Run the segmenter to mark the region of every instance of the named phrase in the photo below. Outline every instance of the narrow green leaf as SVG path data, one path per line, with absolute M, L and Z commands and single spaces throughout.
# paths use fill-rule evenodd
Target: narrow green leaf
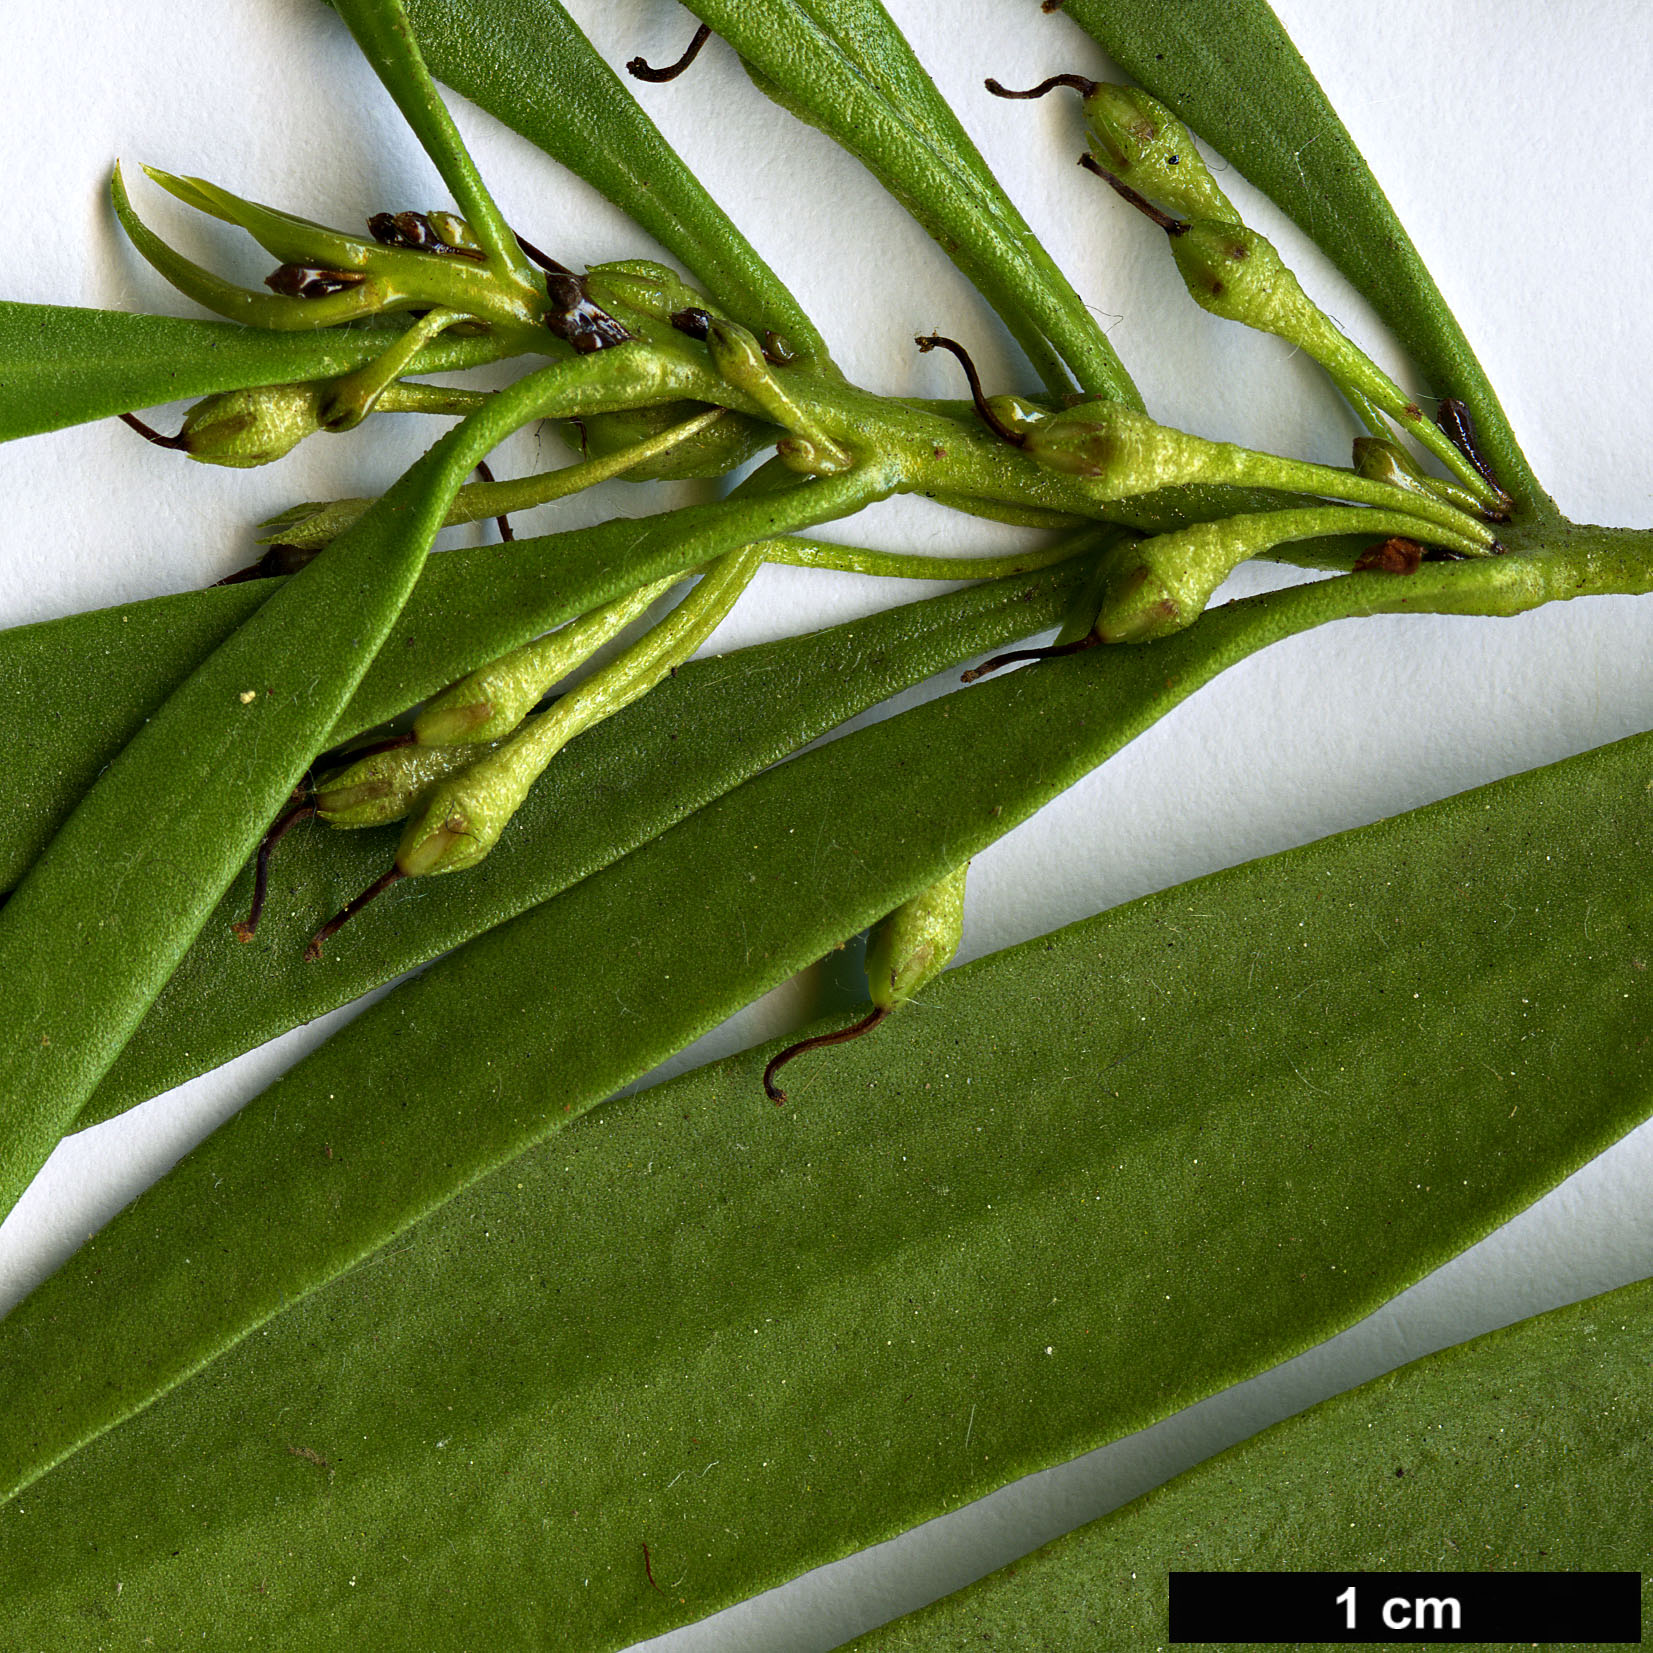
M 9 1210 L 113 1061 L 350 699 L 411 590 L 453 493 L 476 462 L 581 366 L 565 362 L 528 376 L 448 434 L 345 534 L 256 611 L 163 703 L 76 807 L 0 912 L 0 975 L 8 985 L 9 1015 L 0 1028 L 0 1212 Z
M 1164 643 L 1071 655 L 914 709 L 770 769 L 549 902 L 476 939 L 362 1014 L 240 1112 L 106 1230 L 99 1242 L 108 1366 L 78 1343 L 69 1365 L 12 1367 L 23 1394 L 0 1393 L 0 1476 L 10 1488 L 151 1400 L 313 1289 L 328 1282 L 476 1180 L 575 1117 L 993 842 L 1231 663 L 1333 615 L 1411 604 L 1431 589 L 1473 590 L 1507 577 L 1514 557 L 1428 567 L 1408 579 L 1356 575 L 1234 603 Z M 333 1152 L 340 1174 L 317 1178 L 317 1143 Z
M 0 1511 L 0 1584 L 20 1640 L 74 1650 L 110 1641 L 127 1623 L 185 1645 L 237 1636 L 293 1648 L 467 1649 L 482 1622 L 500 1645 L 596 1652 L 669 1628 L 1164 1415 L 1320 1340 L 1484 1233 L 1645 1115 L 1653 1082 L 1650 975 L 1634 968 L 1653 910 L 1647 736 L 1146 899 L 946 975 L 870 1039 L 811 1059 L 784 1110 L 763 1099 L 755 1051 L 589 1115 L 488 1180 Z M 62 1420 L 118 1410 L 199 1317 L 269 1290 L 271 1256 L 381 1194 L 382 1138 L 397 1133 L 401 1161 L 444 1158 L 474 1126 L 440 1129 L 430 1101 L 469 1068 L 457 1117 L 497 1123 L 531 1107 L 571 1120 L 593 1044 L 635 1040 L 645 1004 L 680 990 L 660 969 L 774 943 L 766 907 L 811 905 L 787 880 L 815 864 L 834 879 L 833 841 L 866 826 L 850 812 L 782 866 L 768 853 L 733 872 L 758 881 L 750 931 L 708 941 L 702 902 L 657 907 L 652 879 L 618 901 L 619 867 L 540 910 L 584 908 L 588 926 L 520 953 L 473 945 L 465 1000 L 420 995 L 444 964 L 370 1013 L 380 1037 L 330 1042 L 334 1108 L 302 1111 L 301 1069 L 232 1125 L 258 1147 L 238 1168 L 206 1145 L 0 1324 L 0 1424 L 10 1475 L 73 1444 Z M 804 838 L 810 819 L 752 812 L 766 847 Z M 445 1072 L 432 1065 L 438 1039 L 469 1046 L 477 1020 L 496 1024 Z
M 691 172 L 556 0 L 410 0 L 409 7 L 426 58 L 436 75 L 594 186 L 686 265 L 714 300 L 754 328 L 778 331 L 801 353 L 826 364 L 827 345 L 785 287 Z
M 878 0 L 693 0 L 692 9 L 724 37 L 760 76 L 760 85 L 793 113 L 826 132 L 865 164 L 937 241 L 1005 321 L 1050 389 L 1059 393 L 1070 388 L 1063 362 L 1086 392 L 1143 405 L 1109 340 L 1016 210 Z
M 496 269 L 511 272 L 524 287 L 538 286 L 538 279 L 486 187 L 434 85 L 414 37 L 404 0 L 330 0 L 448 187 L 481 246 Z
M 174 400 L 233 389 L 338 376 L 379 357 L 403 330 L 378 324 L 305 334 L 268 332 L 227 323 L 0 301 L 0 441 L 23 437 Z M 498 359 L 500 347 L 482 337 L 438 340 L 422 350 L 409 371 L 424 373 L 454 371 Z
M 1529 510 L 1547 511 L 1549 501 L 1522 453 L 1495 393 L 1465 336 L 1356 145 L 1265 0 L 1237 0 L 1221 6 L 1166 5 L 1157 0 L 1067 0 L 1062 10 L 1095 38 L 1122 68 L 1218 149 L 1295 220 L 1374 307 L 1442 396 L 1459 396 L 1475 413 L 1480 443 L 1505 489 Z
M 324 744 L 337 744 L 395 716 L 468 672 L 577 614 L 656 579 L 691 568 L 750 540 L 801 529 L 857 509 L 878 491 L 862 479 L 836 479 L 827 484 L 805 483 L 759 498 L 722 501 L 645 519 L 617 518 L 590 528 L 440 555 L 431 560 L 392 633 Z M 8 753 L 8 809 L 0 819 L 0 890 L 14 885 L 105 766 L 204 657 L 279 585 L 272 580 L 154 599 L 0 632 L 0 747 Z
M 1411 1571 L 1451 1575 L 1467 1568 L 1644 1572 L 1653 1549 L 1653 1388 L 1648 1381 L 1653 1335 L 1653 1281 L 1644 1281 L 1524 1321 L 1408 1365 L 1277 1425 L 960 1593 L 851 1643 L 861 1653 L 937 1653 L 989 1643 L 1005 1653 L 1040 1653 L 1073 1645 L 1079 1603 L 1086 1625 L 1105 1624 L 1110 1645 L 1148 1648 L 1167 1640 L 1167 1575 L 1172 1571 Z M 1356 1597 L 1363 1627 L 1375 1623 L 1381 1596 Z M 1653 1608 L 1653 1580 L 1643 1576 L 1642 1614 Z
M 95 1123 L 347 1002 L 561 892 L 847 719 L 945 667 L 1059 622 L 1085 577 L 1082 565 L 1072 563 L 1043 574 L 1009 579 L 902 607 L 805 637 L 771 643 L 691 664 L 632 707 L 579 738 L 544 775 L 488 860 L 470 875 L 430 879 L 414 901 L 380 900 L 353 919 L 349 931 L 320 962 L 305 963 L 304 946 L 321 922 L 383 872 L 395 851 L 397 831 L 336 832 L 321 828 L 285 840 L 256 942 L 243 948 L 230 927 L 248 911 L 250 872 L 237 881 L 80 1117 L 80 1126 Z

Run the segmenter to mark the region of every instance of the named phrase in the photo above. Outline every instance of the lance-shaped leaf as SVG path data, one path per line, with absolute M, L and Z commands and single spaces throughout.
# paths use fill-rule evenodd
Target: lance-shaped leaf
M 9 1210 L 116 1056 L 349 701 L 400 611 L 456 489 L 481 457 L 526 419 L 618 374 L 598 357 L 546 367 L 503 392 L 436 444 L 365 516 L 241 625 L 160 707 L 76 807 L 0 912 L 0 970 L 8 984 L 9 1015 L 0 1029 L 0 1211 Z
M 1356 1318 L 1512 1213 L 1646 1114 L 1653 1096 L 1650 974 L 1636 969 L 1653 921 L 1646 777 L 1653 740 L 1645 737 L 1146 899 L 946 975 L 869 1039 L 810 1059 L 783 1110 L 763 1099 L 756 1051 L 592 1114 L 516 1162 L 0 1511 L 0 1582 L 15 1638 L 79 1653 L 134 1626 L 162 1638 L 459 1652 L 485 1622 L 502 1645 L 597 1653 L 686 1621 L 1161 1416 L 1286 1357 Z M 335 1112 L 263 1113 L 241 1170 L 195 1156 L 0 1324 L 1 1421 L 10 1468 L 150 1376 L 157 1345 L 262 1281 L 231 1248 L 248 1231 L 268 1261 L 293 1262 L 297 1237 L 374 1194 L 392 1132 L 402 1159 L 442 1162 L 462 1139 L 430 1110 L 462 1049 L 466 1106 L 490 1122 L 534 1106 L 569 1119 L 600 1046 L 634 1039 L 648 1003 L 685 994 L 676 968 L 704 956 L 710 902 L 651 881 L 628 903 L 594 898 L 605 874 L 544 909 L 585 907 L 584 934 L 470 970 L 469 1016 L 515 1027 L 515 1042 L 481 1039 L 403 990 L 374 1012 L 380 1035 L 331 1067 Z M 812 905 L 788 880 L 816 858 L 829 877 L 851 813 L 787 867 L 753 862 L 760 904 L 720 951 L 772 944 L 764 905 Z M 288 1231 L 250 1200 L 262 1175 L 304 1204 Z M 681 922 L 701 951 L 674 956 L 668 939 Z M 431 1066 L 439 1030 L 449 1037 L 448 1071 Z M 170 1226 L 216 1206 L 223 1222 Z
M 542 285 L 484 183 L 430 77 L 402 0 L 331 0 L 447 186 L 496 272 L 515 277 L 519 285 L 530 290 Z
M 781 333 L 800 354 L 824 364 L 829 360 L 826 344 L 785 287 L 691 172 L 556 0 L 410 0 L 409 8 L 425 57 L 436 75 L 594 186 L 686 265 L 712 298 L 748 325 Z
M 1430 567 L 1409 579 L 1360 574 L 1233 604 L 1162 644 L 1069 656 L 915 709 L 769 770 L 558 897 L 468 944 L 363 1013 L 227 1123 L 105 1230 L 87 1264 L 104 1299 L 94 1359 L 72 1312 L 23 1308 L 29 1358 L 8 1358 L 0 1375 L 0 1483 L 12 1489 L 152 1399 L 455 1195 L 948 872 L 1029 815 L 1230 663 L 1334 615 L 1414 604 L 1431 590 L 1488 596 L 1515 557 Z M 1614 983 L 1587 982 L 1576 1002 L 1601 989 L 1610 1007 L 1641 1003 Z M 1641 1081 L 1615 1068 L 1612 1082 L 1642 1103 Z M 1561 560 L 1568 586 L 1586 572 L 1577 555 Z M 68 1337 L 62 1358 L 44 1354 L 46 1338 Z M 1548 1049 L 1583 1059 L 1561 1035 Z M 325 1149 L 331 1173 L 318 1177 L 316 1155 Z
M 1111 343 L 1008 198 L 878 0 L 694 0 L 692 9 L 729 41 L 758 75 L 761 87 L 797 116 L 822 129 L 863 162 L 937 241 L 1001 316 L 1051 391 L 1071 389 L 1063 363 L 1086 392 L 1142 404 Z
M 1287 1420 L 960 1593 L 848 1644 L 859 1653 L 936 1653 L 981 1644 L 1028 1653 L 1070 1645 L 1080 1602 L 1086 1627 L 1102 1622 L 1112 1645 L 1147 1648 L 1167 1642 L 1167 1574 L 1178 1572 L 1418 1572 L 1438 1575 L 1437 1596 L 1452 1595 L 1451 1575 L 1469 1569 L 1641 1573 L 1653 1548 L 1653 1389 L 1647 1381 L 1653 1338 L 1653 1282 L 1644 1281 L 1530 1319 L 1420 1360 Z M 1375 1624 L 1384 1591 L 1357 1596 L 1362 1629 Z M 1574 1607 L 1568 1641 L 1581 1640 L 1589 1609 Z M 1653 1594 L 1645 1581 L 1640 1592 L 1644 1620 Z M 1466 1603 L 1460 1623 L 1472 1630 L 1475 1618 Z
M 654 580 L 691 569 L 735 547 L 847 514 L 878 497 L 878 477 L 859 474 L 639 519 L 619 518 L 585 529 L 444 554 L 431 560 L 383 648 L 322 744 L 335 745 L 390 719 L 484 663 L 514 649 L 552 626 Z M 14 885 L 98 774 L 199 662 L 280 584 L 261 581 L 144 601 L 0 632 L 0 743 L 10 756 L 9 808 L 0 819 L 0 890 Z
M 559 893 L 852 716 L 941 669 L 1058 622 L 1085 578 L 1082 563 L 1070 563 L 1044 574 L 1004 580 L 896 609 L 803 638 L 785 640 L 690 664 L 640 702 L 576 740 L 542 777 L 497 847 L 475 875 L 431 879 L 414 902 L 378 901 L 353 918 L 347 939 L 315 964 L 304 961 L 305 944 L 323 920 L 383 872 L 395 853 L 396 832 L 337 832 L 321 827 L 285 839 L 254 949 L 240 946 L 231 927 L 248 912 L 251 873 L 238 880 L 79 1119 L 86 1126 L 167 1089 L 305 1021 L 312 1020 Z
M 1356 145 L 1265 0 L 1238 0 L 1220 7 L 1161 4 L 1158 0 L 1067 0 L 1062 9 L 1098 41 L 1122 68 L 1175 112 L 1295 219 L 1383 318 L 1441 395 L 1464 399 L 1478 420 L 1480 444 L 1505 489 L 1530 510 L 1549 503 L 1515 440 L 1501 405 L 1465 336 Z
M 58 306 L 0 302 L 0 441 L 31 435 L 166 402 L 228 390 L 340 376 L 378 358 L 400 338 L 402 328 L 376 325 L 306 334 L 274 333 L 233 324 Z M 438 340 L 423 348 L 408 371 L 422 373 L 456 371 L 497 359 L 503 351 L 485 336 Z

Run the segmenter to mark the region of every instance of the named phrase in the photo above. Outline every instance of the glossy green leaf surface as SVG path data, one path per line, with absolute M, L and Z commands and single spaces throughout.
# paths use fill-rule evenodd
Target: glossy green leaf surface
M 755 329 L 774 328 L 803 353 L 825 361 L 826 346 L 795 300 L 673 150 L 630 92 L 597 53 L 557 0 L 409 0 L 408 8 L 426 59 L 437 76 L 595 186 L 688 267 L 713 298 Z M 518 226 L 534 240 L 536 228 Z
M 5 1484 L 15 1487 L 79 1442 L 126 1415 L 485 1175 L 979 852 L 1237 659 L 1332 616 L 1506 577 L 1516 558 L 1435 566 L 1406 581 L 1358 575 L 1235 603 L 1166 643 L 1066 657 L 927 704 L 769 770 L 570 890 L 470 943 L 359 1016 L 218 1131 L 100 1236 L 103 1281 L 131 1268 L 130 1289 L 109 1293 L 108 1365 L 83 1343 L 44 1389 L 37 1368 L 22 1385 L 35 1402 L 54 1395 L 52 1418 L 32 1423 L 27 1400 L 0 1397 L 10 1441 L 0 1440 Z M 351 1168 L 348 1176 L 318 1182 L 312 1158 L 319 1140 Z
M 568 618 L 653 580 L 688 569 L 741 543 L 810 526 L 855 509 L 870 496 L 856 480 L 838 480 L 684 509 L 653 519 L 617 518 L 590 528 L 442 554 L 431 559 L 386 643 L 323 744 L 336 744 L 394 717 L 461 676 Z M 154 599 L 0 632 L 0 746 L 9 754 L 8 809 L 0 820 L 0 889 L 14 885 L 101 770 L 199 662 L 280 584 L 262 581 Z
M 488 942 L 466 949 L 473 1019 L 513 1018 L 527 1054 L 494 1042 L 462 1101 L 494 1119 L 536 1091 L 568 1126 L 31 1489 L 0 1512 L 0 1577 L 16 1631 L 53 1648 L 91 1648 L 134 1625 L 159 1638 L 277 1640 L 283 1648 L 469 1649 L 481 1621 L 500 1646 L 608 1649 L 701 1615 L 1044 1465 L 1130 1431 L 1317 1342 L 1480 1236 L 1644 1116 L 1650 1104 L 1649 979 L 1652 738 L 1644 737 L 1149 898 L 943 976 L 872 1038 L 799 1063 L 785 1110 L 763 1100 L 755 1051 L 577 1119 L 576 1071 L 592 1014 L 621 1039 L 668 986 L 653 902 L 590 905 L 609 969 L 592 983 L 591 950 L 546 940 L 532 951 L 533 987 L 518 994 Z M 82 1412 L 153 1376 L 162 1340 L 264 1283 L 232 1247 L 246 1230 L 290 1263 L 308 1229 L 377 1196 L 377 1139 L 452 1153 L 429 1104 L 464 1068 L 470 1028 L 447 1021 L 448 1070 L 434 1071 L 427 997 L 452 962 L 401 990 L 328 1044 L 339 1105 L 328 1113 L 248 1110 L 261 1151 L 238 1171 L 206 1145 L 0 1324 L 8 1467 Z M 250 1184 L 262 1175 L 304 1207 L 284 1234 Z M 616 879 L 617 868 L 539 910 L 567 912 Z M 689 899 L 673 918 L 707 955 L 700 902 Z M 375 1017 L 381 1040 L 349 1039 Z M 299 1084 L 271 1094 L 301 1109 Z
M 1463 398 L 1476 416 L 1480 443 L 1506 490 L 1530 509 L 1547 503 L 1473 350 L 1352 138 L 1265 0 L 1236 0 L 1223 6 L 1167 5 L 1157 0 L 1067 0 L 1062 9 L 1096 39 L 1121 67 L 1219 150 L 1291 216 L 1374 307 L 1441 394 Z
M 559 364 L 525 379 L 448 434 L 345 534 L 256 611 L 170 695 L 80 801 L 0 912 L 0 971 L 8 983 L 9 1013 L 0 1032 L 0 1208 L 9 1211 L 125 1043 L 347 704 L 411 591 L 452 495 L 476 462 L 536 406 L 544 386 L 577 369 Z
M 961 1653 L 987 1645 L 1014 1653 L 1153 1648 L 1167 1641 L 1166 1575 L 1171 1571 L 1412 1571 L 1448 1575 L 1465 1570 L 1644 1572 L 1653 1549 L 1653 1383 L 1653 1282 L 1642 1282 L 1525 1321 L 1415 1362 L 1281 1423 L 970 1588 L 851 1643 L 861 1653 Z M 1643 1577 L 1643 1619 L 1653 1604 L 1653 1585 Z
M 403 329 L 375 325 L 309 333 L 272 333 L 221 321 L 202 321 L 59 306 L 0 302 L 0 441 L 37 434 L 128 411 L 224 390 L 341 375 L 371 361 L 391 345 Z M 454 371 L 496 359 L 500 350 L 484 337 L 436 341 L 420 352 L 410 372 Z
M 759 84 L 795 114 L 819 127 L 861 160 L 938 242 L 1005 321 L 1050 390 L 1069 389 L 1064 363 L 1086 392 L 1142 404 L 1112 345 L 1003 191 L 878 0 L 695 0 L 692 9 L 732 45 L 759 75 Z
M 395 851 L 398 830 L 338 832 L 319 826 L 286 839 L 272 875 L 272 895 L 253 946 L 240 945 L 230 927 L 247 913 L 251 870 L 239 878 L 80 1117 L 83 1127 L 144 1100 L 400 975 L 562 891 L 850 717 L 948 665 L 1058 623 L 1085 576 L 1071 564 L 1039 575 L 1005 580 L 902 607 L 805 637 L 767 644 L 687 665 L 643 700 L 577 740 L 542 777 L 493 855 L 467 876 L 436 879 L 367 907 L 321 961 L 305 962 L 304 946 L 321 922 L 384 871 Z

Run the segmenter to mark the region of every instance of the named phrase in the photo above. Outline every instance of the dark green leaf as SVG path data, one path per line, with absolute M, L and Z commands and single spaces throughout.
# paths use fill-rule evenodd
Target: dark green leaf
M 861 1653 L 959 1653 L 989 1643 L 996 1653 L 1044 1653 L 1072 1645 L 1075 1624 L 1103 1624 L 1115 1645 L 1148 1648 L 1167 1640 L 1166 1579 L 1169 1571 L 1407 1571 L 1453 1574 L 1467 1569 L 1642 1572 L 1653 1549 L 1653 1387 L 1648 1381 L 1653 1338 L 1653 1282 L 1644 1281 L 1526 1321 L 1421 1360 L 1288 1420 L 962 1592 L 850 1644 Z M 1356 1604 L 1375 1625 L 1380 1594 Z M 1653 1580 L 1643 1579 L 1642 1617 L 1653 1604 Z
M 0 1211 L 9 1210 L 107 1070 L 345 707 L 411 591 L 452 495 L 474 464 L 536 406 L 544 380 L 576 370 L 566 363 L 530 376 L 450 432 L 344 535 L 256 611 L 165 701 L 82 799 L 0 912 L 0 976 L 8 982 L 9 1015 L 0 1028 Z
M 378 325 L 304 333 L 274 333 L 227 323 L 0 301 L 0 441 L 36 434 L 136 409 L 231 389 L 336 376 L 359 367 L 383 353 L 402 330 Z M 480 338 L 437 341 L 420 352 L 410 371 L 425 373 L 455 370 L 498 359 L 499 348 Z
M 157 1638 L 426 1651 L 473 1648 L 479 1622 L 499 1644 L 593 1653 L 690 1619 L 1188 1404 L 1323 1338 L 1482 1235 L 1645 1115 L 1653 1076 L 1650 973 L 1635 968 L 1649 923 L 1653 739 L 1644 737 L 1144 900 L 944 976 L 870 1039 L 800 1062 L 786 1110 L 762 1099 L 756 1051 L 586 1116 L 303 1305 L 7 1506 L 0 1576 L 14 1634 L 26 1644 L 88 1650 L 134 1626 Z M 277 1256 L 296 1297 L 349 1213 L 403 1198 L 381 1178 L 450 1159 L 485 1128 L 503 1140 L 534 1114 L 572 1122 L 593 1068 L 617 1079 L 647 1036 L 645 1006 L 681 995 L 677 973 L 778 944 L 777 905 L 803 923 L 817 898 L 796 875 L 836 886 L 857 854 L 876 866 L 886 844 L 853 809 L 830 820 L 779 808 L 811 761 L 837 764 L 874 730 L 741 789 L 773 807 L 742 816 L 764 853 L 703 874 L 758 882 L 750 929 L 730 935 L 705 901 L 624 869 L 663 862 L 741 794 L 458 957 L 367 1013 L 144 1198 L 0 1325 L 7 1474 L 51 1460 L 154 1381 L 181 1343 L 270 1295 Z M 1008 737 L 1027 734 L 1013 703 L 1040 691 L 1030 682 L 996 707 Z M 964 717 L 979 691 L 930 712 Z
M 1166 104 L 1290 214 L 1374 307 L 1442 396 L 1458 396 L 1470 406 L 1478 422 L 1480 442 L 1505 488 L 1529 510 L 1547 507 L 1547 498 L 1530 469 L 1475 354 L 1354 142 L 1265 0 L 1236 0 L 1220 6 L 1163 4 L 1163 0 L 1066 0 L 1063 11 L 1093 35 L 1123 69 Z
M 132 1288 L 107 1291 L 110 1371 L 79 1350 L 62 1374 L 31 1367 L 20 1398 L 0 1404 L 0 1465 L 15 1465 L 18 1480 L 136 1409 L 474 1181 L 625 1084 L 997 839 L 1227 666 L 1273 641 L 1329 619 L 1524 577 L 1519 558 L 1430 566 L 1408 579 L 1359 574 L 1232 604 L 1183 634 L 1150 647 L 1095 650 L 991 681 L 861 731 L 762 774 L 563 894 L 475 940 L 361 1015 L 230 1121 L 105 1232 L 99 1243 L 104 1282 L 131 1268 Z M 348 1174 L 318 1180 L 313 1163 L 318 1141 L 334 1150 Z M 50 1398 L 51 1418 L 30 1422 L 29 1397 Z M 1564 561 L 1568 585 L 1581 577 L 1581 563 Z

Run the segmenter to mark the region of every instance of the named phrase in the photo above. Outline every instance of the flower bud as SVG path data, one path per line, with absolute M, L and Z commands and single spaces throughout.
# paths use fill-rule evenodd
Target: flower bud
M 1030 429 L 1022 451 L 1047 468 L 1086 478 L 1096 483 L 1098 498 L 1122 498 L 1193 480 L 1203 480 L 1214 445 L 1154 421 L 1119 402 L 1099 399 L 1047 418 Z
M 1170 110 L 1139 88 L 1101 82 L 1083 102 L 1092 155 L 1101 166 L 1152 202 L 1181 218 L 1238 222 L 1239 215 L 1210 174 L 1186 127 Z
M 962 935 L 967 862 L 904 904 L 876 925 L 869 936 L 865 963 L 872 1004 L 882 1010 L 890 1010 L 912 998 L 945 969 L 956 954 Z
M 1174 258 L 1193 299 L 1210 313 L 1282 336 L 1309 349 L 1308 339 L 1319 343 L 1329 325 L 1267 238 L 1241 224 L 1207 219 L 1194 221 L 1170 238 Z M 1321 360 L 1320 351 L 1309 351 Z
M 433 747 L 410 743 L 383 750 L 378 750 L 324 778 L 314 797 L 317 814 L 332 827 L 348 829 L 384 825 L 407 817 L 433 784 L 473 762 L 487 747 Z
M 1472 513 L 1479 512 L 1481 503 L 1473 493 L 1455 482 L 1431 476 L 1421 470 L 1408 452 L 1394 442 L 1374 437 L 1360 437 L 1353 442 L 1353 466 L 1357 475 L 1411 491 L 1447 500 L 1462 510 Z
M 236 390 L 213 395 L 195 404 L 186 414 L 180 434 L 180 444 L 191 457 L 202 462 L 247 469 L 280 459 L 305 438 L 322 428 L 321 410 L 325 386 L 314 381 Z
M 717 313 L 711 302 L 688 285 L 678 273 L 667 266 L 650 260 L 626 260 L 593 266 L 585 278 L 588 293 L 593 301 L 607 310 L 630 311 L 639 316 L 658 321 L 668 321 L 673 314 L 688 309 L 699 309 L 711 314 Z
M 850 469 L 853 458 L 786 389 L 756 336 L 737 323 L 699 311 L 693 317 L 696 331 L 704 319 L 706 347 L 712 366 L 727 384 L 758 405 L 765 417 L 791 434 L 777 448 L 784 463 L 805 474 L 830 475 Z M 675 323 L 682 331 L 685 312 L 679 312 Z

